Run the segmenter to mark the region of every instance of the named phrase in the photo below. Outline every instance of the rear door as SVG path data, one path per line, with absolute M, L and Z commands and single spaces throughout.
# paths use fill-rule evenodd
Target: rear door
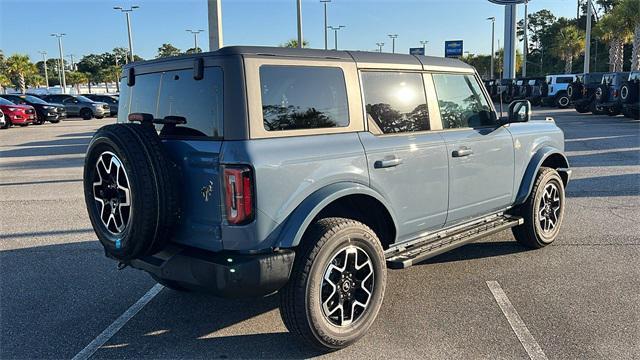
M 178 166 L 181 181 L 180 192 L 182 211 L 179 228 L 175 235 L 174 241 L 213 250 L 222 250 L 220 228 L 222 217 L 222 198 L 219 162 L 219 158 L 223 134 L 223 76 L 221 67 L 205 67 L 203 79 L 195 80 L 193 69 L 160 71 L 156 72 L 137 74 L 134 87 L 128 87 L 124 78 L 121 85 L 121 98 L 118 116 L 119 122 L 126 122 L 129 113 L 149 113 L 159 120 L 169 116 L 179 116 L 186 120 L 185 124 L 156 126 L 168 154 Z
M 498 126 L 496 117 L 474 74 L 433 74 L 433 76 L 443 128 L 442 134 L 445 139 L 449 164 L 449 206 L 446 224 L 451 225 L 464 220 L 484 215 L 509 206 L 512 199 L 514 167 L 514 152 L 512 136 L 505 126 Z
M 446 216 L 448 192 L 448 174 L 445 142 L 440 133 L 431 131 L 429 104 L 427 103 L 422 73 L 416 72 L 379 71 L 364 71 L 360 74 L 369 132 L 360 133 L 360 137 L 366 153 L 369 171 L 371 187 L 383 195 L 392 204 L 398 223 L 398 241 L 408 240 L 421 232 L 443 226 Z

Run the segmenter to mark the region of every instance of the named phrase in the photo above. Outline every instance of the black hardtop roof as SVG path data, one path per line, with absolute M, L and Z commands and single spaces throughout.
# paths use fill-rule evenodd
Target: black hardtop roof
M 427 66 L 435 66 L 459 68 L 471 68 L 471 66 L 457 59 L 428 56 L 417 56 L 405 54 L 396 54 L 360 51 L 343 51 L 303 48 L 304 49 L 277 47 L 251 46 L 231 46 L 224 47 L 216 51 L 191 54 L 134 62 L 125 65 L 124 68 L 134 67 L 142 65 L 170 62 L 205 57 L 237 55 L 244 56 L 267 56 L 309 59 L 323 59 L 352 60 L 357 62 L 378 63 L 396 63 L 405 64 L 410 63 L 423 64 Z

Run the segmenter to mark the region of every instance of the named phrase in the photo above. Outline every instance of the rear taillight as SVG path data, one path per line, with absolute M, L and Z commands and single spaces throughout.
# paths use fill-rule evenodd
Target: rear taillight
M 254 216 L 253 179 L 252 171 L 250 167 L 244 166 L 225 166 L 223 171 L 224 175 L 225 203 L 227 221 L 231 224 L 238 225 L 245 224 L 253 220 Z

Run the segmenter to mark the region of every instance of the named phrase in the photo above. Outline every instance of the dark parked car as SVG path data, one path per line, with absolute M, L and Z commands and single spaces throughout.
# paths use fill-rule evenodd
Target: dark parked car
M 582 113 L 592 112 L 594 114 L 603 114 L 605 113 L 602 107 L 597 104 L 595 97 L 596 90 L 599 86 L 601 84 L 604 73 L 600 72 L 595 73 L 590 73 L 577 75 L 575 81 L 571 82 L 567 88 L 567 93 L 577 112 Z
M 89 120 L 94 117 L 98 119 L 102 118 L 110 113 L 110 108 L 108 104 L 101 102 L 97 102 L 80 95 L 55 94 L 53 95 L 47 95 L 43 97 L 43 100 L 54 103 L 60 103 L 65 106 L 68 116 L 79 116 L 86 120 Z
M 620 98 L 620 94 L 623 83 L 628 80 L 629 74 L 628 72 L 617 72 L 613 73 L 604 73 L 601 84 L 595 89 L 595 100 L 597 105 L 601 106 L 604 111 L 607 115 L 614 116 L 620 114 L 622 110 L 622 103 Z
M 99 94 L 84 94 L 82 95 L 94 101 L 106 103 L 109 105 L 110 109 L 110 116 L 116 116 L 118 112 L 118 97 L 113 95 Z
M 33 124 L 42 124 L 46 121 L 53 123 L 57 123 L 66 117 L 66 110 L 64 106 L 60 104 L 49 103 L 39 98 L 32 95 L 25 95 L 8 94 L 4 95 L 0 95 L 0 97 L 4 98 L 16 104 L 33 106 L 36 109 L 37 119 Z
M 19 105 L 0 97 L 0 111 L 2 111 L 4 115 L 5 122 L 2 128 L 8 128 L 12 126 L 12 125 L 27 126 L 33 123 L 36 119 L 36 114 L 35 110 L 32 106 L 28 105 Z
M 564 134 L 552 119 L 531 120 L 531 104 L 525 100 L 511 103 L 506 117 L 499 117 L 474 68 L 456 59 L 378 53 L 256 47 L 226 47 L 217 51 L 131 63 L 123 68 L 118 123 L 99 128 L 86 151 L 83 187 L 89 218 L 106 255 L 119 264 L 143 270 L 170 289 L 207 291 L 223 296 L 262 296 L 279 291 L 282 321 L 291 332 L 319 349 L 336 350 L 358 341 L 373 324 L 382 305 L 387 281 L 387 268 L 405 268 L 459 246 L 510 228 L 519 243 L 534 249 L 552 244 L 559 234 L 566 204 L 564 191 L 571 173 L 564 151 Z

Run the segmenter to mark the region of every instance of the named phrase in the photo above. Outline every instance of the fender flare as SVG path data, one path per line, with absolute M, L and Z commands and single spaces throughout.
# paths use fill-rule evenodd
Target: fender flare
M 544 146 L 539 148 L 532 157 L 525 171 L 516 197 L 515 206 L 524 203 L 530 194 L 538 172 L 544 161 L 551 155 L 561 155 L 563 163 L 561 167 L 555 169 L 566 174 L 566 183 L 569 180 L 571 172 L 568 161 L 565 155 L 556 148 L 549 146 Z
M 379 201 L 388 211 L 397 230 L 397 221 L 391 207 L 386 199 L 377 192 L 369 187 L 361 184 L 350 182 L 341 182 L 328 185 L 316 191 L 307 197 L 302 203 L 298 205 L 282 224 L 282 229 L 278 233 L 278 239 L 276 243 L 276 247 L 289 248 L 298 246 L 307 228 L 315 217 L 328 205 L 334 201 L 348 195 L 364 195 L 369 196 Z

